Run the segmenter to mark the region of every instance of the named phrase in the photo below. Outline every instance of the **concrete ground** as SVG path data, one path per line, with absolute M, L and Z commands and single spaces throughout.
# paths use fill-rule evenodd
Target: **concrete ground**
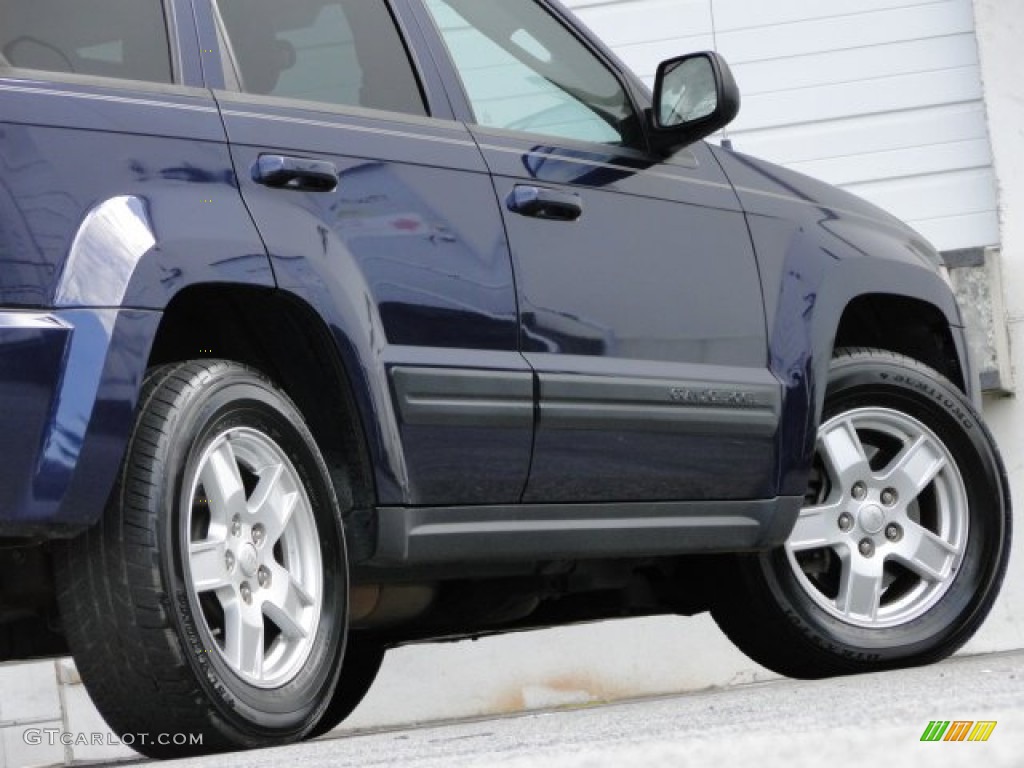
M 333 768 L 387 766 L 410 768 L 620 768 L 632 766 L 675 768 L 736 765 L 794 768 L 897 765 L 901 768 L 961 766 L 1024 766 L 1024 652 L 955 658 L 932 667 L 851 678 L 811 682 L 780 680 L 712 691 L 608 705 L 339 736 L 297 746 L 160 764 L 162 768 Z M 987 742 L 921 742 L 922 735 L 932 720 L 997 721 Z

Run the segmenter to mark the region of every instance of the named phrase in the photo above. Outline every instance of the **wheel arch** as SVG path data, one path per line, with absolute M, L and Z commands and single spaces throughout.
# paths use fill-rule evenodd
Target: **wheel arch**
M 966 394 L 969 390 L 966 375 L 948 317 L 936 305 L 917 298 L 885 293 L 869 293 L 856 296 L 848 302 L 839 320 L 832 344 L 832 350 L 848 347 L 866 347 L 883 349 L 912 358 L 938 371 Z
M 836 349 L 846 347 L 867 347 L 886 350 L 907 356 L 933 368 L 948 378 L 970 399 L 976 395 L 976 384 L 971 377 L 961 314 L 951 289 L 936 270 L 919 262 L 880 256 L 876 258 L 844 259 L 822 273 L 822 286 L 814 306 L 815 326 L 813 333 L 814 379 L 819 385 L 827 381 L 830 361 Z M 824 386 L 816 386 L 815 417 L 820 418 L 824 401 Z
M 801 457 L 783 469 L 780 488 L 795 494 L 805 487 L 817 429 L 823 411 L 831 359 L 836 349 L 847 347 L 876 348 L 904 355 L 937 370 L 978 406 L 979 385 L 971 367 L 963 323 L 953 292 L 937 271 L 917 261 L 881 257 L 822 259 L 820 250 L 812 248 L 804 260 L 805 270 L 785 279 L 772 333 L 772 367 L 789 388 L 790 455 Z
M 335 335 L 316 310 L 297 297 L 285 292 L 241 285 L 193 285 L 179 292 L 166 307 L 154 340 L 147 367 L 193 359 L 225 359 L 251 366 L 266 374 L 289 395 L 303 416 L 326 461 L 340 499 L 351 495 L 353 513 L 345 522 L 353 561 L 372 554 L 366 551 L 372 545 L 360 515 L 378 502 L 373 460 L 376 415 L 365 392 L 365 382 L 352 376 L 351 366 L 346 364 Z

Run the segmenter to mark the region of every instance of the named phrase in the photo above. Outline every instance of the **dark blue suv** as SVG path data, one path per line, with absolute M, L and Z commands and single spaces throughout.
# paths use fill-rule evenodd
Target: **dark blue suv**
M 933 662 L 961 647 L 987 615 L 1004 572 L 1010 540 L 1010 503 L 1002 463 L 976 408 L 980 397 L 958 310 L 935 250 L 892 216 L 825 184 L 701 141 L 735 117 L 740 97 L 725 62 L 708 52 L 662 63 L 653 94 L 554 0 L 3 0 L 0 4 L 0 661 L 72 652 L 94 702 L 118 734 L 192 733 L 188 745 L 134 742 L 156 757 L 284 743 L 331 730 L 360 702 L 391 645 L 625 616 L 711 611 L 724 632 L 755 661 L 789 676 L 821 677 Z

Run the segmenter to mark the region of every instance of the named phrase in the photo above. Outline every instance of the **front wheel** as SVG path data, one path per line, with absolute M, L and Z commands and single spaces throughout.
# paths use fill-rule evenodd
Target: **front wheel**
M 160 368 L 150 373 L 141 393 L 137 420 L 114 492 L 99 524 L 56 554 L 58 597 L 70 645 L 87 690 L 102 715 L 125 743 L 148 756 L 162 757 L 240 749 L 299 740 L 313 729 L 329 702 L 339 671 L 347 625 L 347 562 L 337 496 L 320 453 L 298 410 L 278 388 L 256 371 L 231 362 L 199 361 Z
M 930 663 L 950 655 L 973 635 L 989 611 L 1003 577 L 1009 554 L 1011 515 L 1006 475 L 990 435 L 964 396 L 934 371 L 908 358 L 877 350 L 842 350 L 833 359 L 806 502 L 786 544 L 774 552 L 739 557 L 725 568 L 723 589 L 712 614 L 727 635 L 756 662 L 785 675 L 811 678 Z

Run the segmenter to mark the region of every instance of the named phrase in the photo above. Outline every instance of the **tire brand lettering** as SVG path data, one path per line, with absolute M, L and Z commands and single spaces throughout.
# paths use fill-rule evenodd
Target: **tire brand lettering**
M 831 653 L 850 660 L 871 663 L 882 661 L 882 655 L 877 653 L 869 653 L 841 647 L 818 636 L 813 628 L 808 624 L 791 608 L 787 608 L 784 613 L 804 635 L 810 641 L 818 647 Z
M 201 671 L 217 695 L 228 705 L 234 708 L 236 704 L 234 698 L 230 692 L 220 680 L 213 666 L 210 661 L 211 649 L 206 648 L 201 640 L 192 616 L 190 603 L 187 594 L 183 591 L 179 591 L 176 595 L 182 626 L 182 633 L 192 652 Z
M 928 383 L 915 378 L 903 375 L 890 376 L 889 374 L 881 374 L 881 378 L 903 385 L 916 390 L 925 395 L 930 399 L 940 404 L 956 416 L 965 430 L 971 430 L 975 427 L 973 421 L 963 409 L 959 402 Z
M 188 597 L 183 591 L 177 594 L 185 639 L 197 658 L 198 664 L 211 683 L 216 683 L 208 657 L 212 650 L 204 647 L 191 615 Z

